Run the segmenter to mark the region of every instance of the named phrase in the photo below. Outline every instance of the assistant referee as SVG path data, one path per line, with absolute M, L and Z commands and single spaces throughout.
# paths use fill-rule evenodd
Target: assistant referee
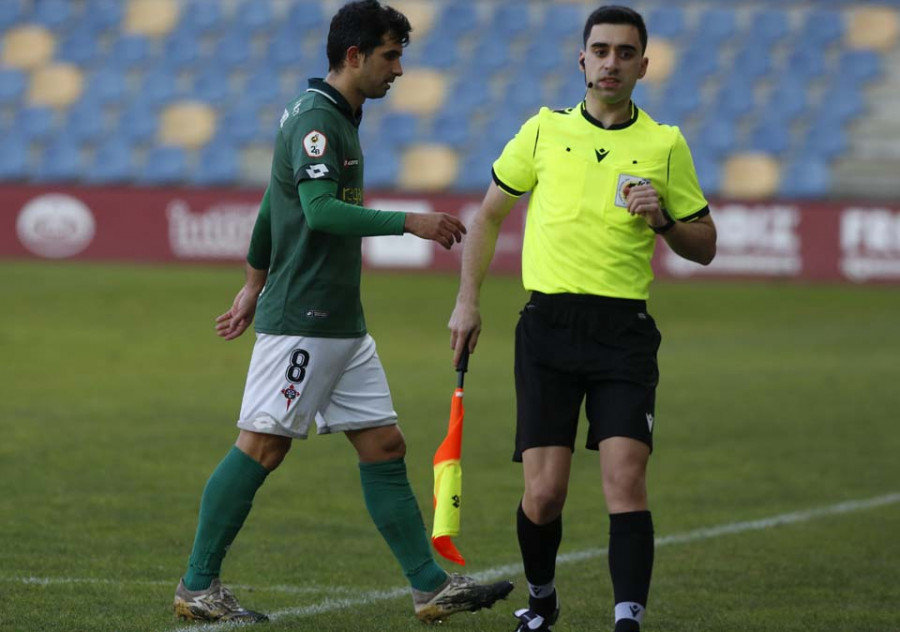
M 455 364 L 467 339 L 473 352 L 482 326 L 479 310 L 480 288 L 492 259 L 500 226 L 519 197 L 530 191 L 522 256 L 523 283 L 532 296 L 522 311 L 516 332 L 515 365 L 517 420 L 514 460 L 523 462 L 525 489 L 517 514 L 517 530 L 530 596 L 528 608 L 517 611 L 518 631 L 549 631 L 559 615 L 559 600 L 555 587 L 555 561 L 562 534 L 561 516 L 566 497 L 580 408 L 585 400 L 588 423 L 587 449 L 599 450 L 604 494 L 609 515 L 609 565 L 614 594 L 615 632 L 639 631 L 648 598 L 654 551 L 653 529 L 646 488 L 646 468 L 652 448 L 660 335 L 645 306 L 653 276 L 650 263 L 658 234 L 681 257 L 707 265 L 715 255 L 716 231 L 696 175 L 688 147 L 678 127 L 659 124 L 630 100 L 634 85 L 647 71 L 647 32 L 642 16 L 629 8 L 604 5 L 586 20 L 578 63 L 585 76 L 586 98 L 575 107 L 554 111 L 544 108 L 526 122 L 493 165 L 493 181 L 470 228 L 464 251 L 459 293 L 449 325 Z

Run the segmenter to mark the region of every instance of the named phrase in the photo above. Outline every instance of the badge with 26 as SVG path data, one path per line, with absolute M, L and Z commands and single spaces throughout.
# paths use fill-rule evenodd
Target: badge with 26
M 318 158 L 324 155 L 327 145 L 327 139 L 325 135 L 316 130 L 311 130 L 303 139 L 303 144 L 305 152 L 309 157 Z

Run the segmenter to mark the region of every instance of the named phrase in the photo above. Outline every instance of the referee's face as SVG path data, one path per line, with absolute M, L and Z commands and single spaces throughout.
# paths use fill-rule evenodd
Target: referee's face
M 377 47 L 368 55 L 364 57 L 360 79 L 360 89 L 366 98 L 381 98 L 385 96 L 394 80 L 403 74 L 401 59 L 403 51 L 403 46 L 393 38 L 385 37 L 382 44 Z
M 602 101 L 608 103 L 617 103 L 630 98 L 637 80 L 645 75 L 648 61 L 644 56 L 637 27 L 626 24 L 597 24 L 592 27 L 584 49 L 581 53 L 580 61 L 583 65 L 587 82 L 593 84 L 591 90 Z

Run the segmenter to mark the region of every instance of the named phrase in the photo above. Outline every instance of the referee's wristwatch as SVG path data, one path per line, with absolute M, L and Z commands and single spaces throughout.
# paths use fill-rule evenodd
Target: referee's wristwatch
M 662 209 L 662 213 L 667 222 L 659 226 L 650 226 L 654 233 L 659 234 L 663 234 L 669 231 L 675 226 L 676 222 L 671 217 L 665 209 Z

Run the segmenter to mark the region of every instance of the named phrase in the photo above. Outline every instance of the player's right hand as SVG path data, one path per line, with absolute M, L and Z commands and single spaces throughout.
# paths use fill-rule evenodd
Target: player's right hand
M 407 213 L 404 226 L 404 230 L 421 238 L 438 242 L 446 249 L 450 249 L 454 243 L 461 243 L 462 235 L 466 233 L 466 226 L 458 219 L 446 213 Z
M 216 318 L 216 334 L 226 340 L 232 340 L 238 337 L 249 327 L 254 317 L 259 293 L 251 290 L 244 285 L 236 296 L 230 309 Z

